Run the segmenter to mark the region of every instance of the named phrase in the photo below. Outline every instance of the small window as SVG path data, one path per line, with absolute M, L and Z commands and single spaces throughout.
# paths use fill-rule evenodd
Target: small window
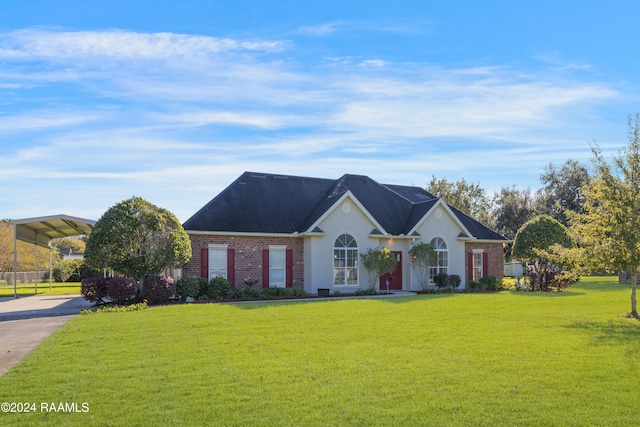
M 481 279 L 483 275 L 483 253 L 481 252 L 473 252 L 473 281 L 477 281 Z
M 227 245 L 209 245 L 208 257 L 209 275 L 208 280 L 216 277 L 221 277 L 228 278 L 227 265 Z
M 286 287 L 286 247 L 276 247 L 270 246 L 269 251 L 269 287 Z

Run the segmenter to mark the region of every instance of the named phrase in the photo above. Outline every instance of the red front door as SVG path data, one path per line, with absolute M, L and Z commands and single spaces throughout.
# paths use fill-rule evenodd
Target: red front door
M 388 288 L 390 290 L 402 290 L 402 252 L 398 251 L 392 251 L 392 253 L 396 255 L 397 261 L 396 268 L 392 274 L 385 274 L 380 277 L 380 291 L 383 292 L 387 290 L 387 280 L 389 285 Z

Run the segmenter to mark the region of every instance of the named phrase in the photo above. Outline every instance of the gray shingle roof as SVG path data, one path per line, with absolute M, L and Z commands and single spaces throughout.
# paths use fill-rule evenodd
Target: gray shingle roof
M 345 175 L 337 180 L 246 172 L 183 224 L 186 231 L 265 233 L 291 233 L 308 231 L 322 215 L 332 207 L 345 192 L 350 191 L 376 221 L 391 235 L 407 234 L 439 199 L 419 187 L 380 184 L 365 175 Z M 506 240 L 500 235 L 452 207 L 454 213 L 474 237 L 481 239 Z

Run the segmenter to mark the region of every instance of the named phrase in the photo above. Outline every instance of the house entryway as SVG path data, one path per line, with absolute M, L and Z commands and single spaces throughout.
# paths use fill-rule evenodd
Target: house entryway
M 379 288 L 381 292 L 387 291 L 387 279 L 389 283 L 388 290 L 402 290 L 402 251 L 392 251 L 392 254 L 396 255 L 397 262 L 396 267 L 393 273 L 391 274 L 388 273 L 381 276 L 380 281 Z

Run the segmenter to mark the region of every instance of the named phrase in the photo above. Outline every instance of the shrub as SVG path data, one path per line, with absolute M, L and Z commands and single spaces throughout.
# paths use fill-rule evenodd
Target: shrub
M 449 278 L 448 274 L 444 272 L 440 272 L 435 276 L 433 278 L 435 284 L 439 289 L 443 289 L 449 286 Z
M 95 309 L 85 309 L 81 310 L 80 314 L 106 313 L 115 312 L 123 312 L 138 311 L 147 309 L 148 307 L 147 303 L 143 301 L 142 303 L 132 304 L 124 306 L 105 306 L 99 307 Z
M 461 282 L 461 278 L 459 275 L 453 274 L 449 276 L 449 283 L 451 287 L 451 288 L 456 289 L 460 286 Z
M 275 296 L 287 296 L 289 291 L 285 288 L 277 287 L 270 287 L 265 289 L 262 292 L 262 296 L 266 297 Z
M 142 293 L 142 297 L 147 300 L 149 304 L 153 305 L 158 304 L 164 304 L 168 302 L 170 298 L 176 294 L 176 286 L 172 277 L 157 275 L 154 275 L 145 277 Z
M 579 273 L 572 271 L 564 271 L 566 272 L 558 273 L 554 278 L 552 284 L 554 286 L 559 290 L 563 290 L 571 286 L 575 282 L 579 281 L 580 277 Z
M 251 288 L 245 289 L 245 295 L 248 297 L 254 298 L 258 298 L 260 295 L 260 291 L 257 289 Z
M 358 289 L 355 291 L 355 295 L 359 296 L 370 295 L 377 295 L 378 293 L 373 286 L 369 288 L 365 289 Z
M 483 277 L 479 279 L 479 281 L 482 285 L 483 290 L 497 290 L 499 289 L 497 279 L 495 276 L 483 276 Z
M 303 297 L 308 295 L 308 294 L 304 289 L 300 288 L 294 288 L 292 289 L 291 290 L 291 294 L 294 296 Z
M 81 294 L 83 295 L 84 299 L 93 303 L 98 303 L 102 304 L 107 296 L 107 283 L 105 279 L 98 277 L 89 277 L 81 280 Z
M 217 300 L 221 300 L 226 297 L 231 287 L 230 283 L 226 278 L 222 277 L 215 277 L 210 280 L 208 284 L 207 293 L 206 293 L 209 297 Z
M 234 289 L 231 293 L 231 298 L 240 299 L 246 298 L 247 296 L 247 294 L 245 290 L 243 289 Z
M 481 291 L 485 289 L 483 283 L 478 281 L 468 281 L 466 285 L 466 290 L 473 293 Z
M 107 296 L 112 302 L 118 305 L 127 305 L 136 295 L 136 288 L 132 279 L 127 277 L 115 277 L 108 280 L 106 285 Z
M 528 273 L 526 277 L 529 283 L 529 289 L 533 291 L 545 292 L 552 291 L 554 287 L 556 290 L 561 291 L 567 288 L 572 284 L 579 279 L 579 275 L 577 273 L 568 271 L 560 273 L 550 269 L 537 272 L 535 271 Z
M 54 280 L 60 282 L 66 283 L 68 281 L 72 281 L 76 282 L 80 280 L 80 269 L 84 261 L 81 259 L 71 259 L 58 262 L 52 270 Z
M 176 294 L 178 295 L 183 299 L 190 297 L 196 299 L 205 296 L 207 292 L 208 281 L 204 277 L 183 276 L 177 281 L 176 286 Z

